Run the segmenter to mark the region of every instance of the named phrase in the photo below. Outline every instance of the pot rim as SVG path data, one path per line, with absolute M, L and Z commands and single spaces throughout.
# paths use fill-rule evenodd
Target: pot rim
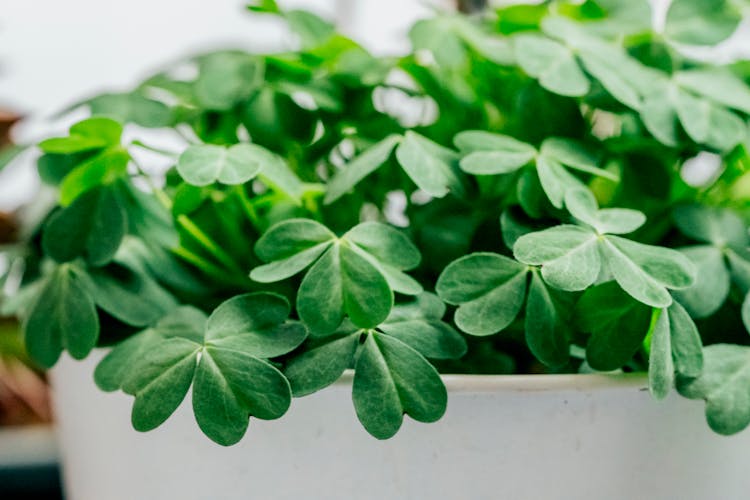
M 586 391 L 608 389 L 648 390 L 648 375 L 644 372 L 636 373 L 604 373 L 582 374 L 540 374 L 494 375 L 441 374 L 441 378 L 449 392 L 458 393 L 517 392 Z M 354 370 L 347 370 L 341 378 L 337 381 L 335 385 L 351 385 L 354 377 Z

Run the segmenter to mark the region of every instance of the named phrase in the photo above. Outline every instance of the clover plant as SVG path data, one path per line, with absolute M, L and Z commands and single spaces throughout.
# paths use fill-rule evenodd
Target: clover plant
M 504 7 L 472 17 L 443 12 L 413 25 L 409 54 L 377 57 L 310 12 L 280 10 L 272 0 L 249 6 L 258 15 L 282 17 L 294 34 L 295 49 L 268 54 L 231 50 L 203 54 L 157 73 L 129 91 L 100 95 L 77 104 L 93 115 L 71 127 L 68 134 L 40 142 L 40 177 L 59 192 L 58 203 L 27 247 L 22 287 L 3 306 L 23 317 L 29 354 L 43 367 L 52 367 L 64 352 L 80 360 L 98 346 L 110 349 L 93 374 L 100 388 L 134 395 L 132 425 L 142 432 L 157 427 L 180 405 L 190 388 L 197 424 L 210 439 L 227 446 L 241 439 L 251 419 L 279 419 L 297 398 L 322 390 L 353 369 L 352 401 L 367 432 L 382 440 L 396 434 L 405 415 L 425 423 L 442 417 L 448 397 L 439 373 L 498 374 L 526 373 L 647 372 L 651 394 L 661 400 L 675 387 L 685 397 L 705 400 L 708 424 L 719 434 L 735 433 L 750 425 L 750 66 L 746 60 L 722 66 L 696 59 L 690 46 L 717 44 L 729 36 L 750 7 L 744 0 L 675 0 L 657 31 L 648 1 L 590 0 Z M 183 147 L 164 151 L 150 139 L 149 128 L 170 130 Z M 701 161 L 705 180 L 687 182 Z M 156 174 L 151 161 L 172 165 L 164 175 Z

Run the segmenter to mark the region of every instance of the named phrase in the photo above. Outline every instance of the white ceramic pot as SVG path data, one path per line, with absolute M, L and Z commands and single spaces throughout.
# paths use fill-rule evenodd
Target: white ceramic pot
M 78 363 L 65 358 L 53 372 L 53 379 L 67 500 L 147 500 L 420 499 L 431 500 L 534 499 L 641 499 L 720 500 L 747 499 L 750 491 L 750 431 L 730 438 L 714 435 L 705 425 L 701 403 L 674 396 L 659 404 L 650 399 L 642 376 L 575 375 L 571 376 L 446 376 L 450 402 L 445 417 L 437 423 L 428 425 L 406 420 L 401 431 L 389 441 L 378 441 L 368 435 L 358 423 L 351 402 L 350 377 L 317 394 L 294 401 L 288 415 L 271 423 L 253 419 L 246 437 L 235 447 L 221 448 L 202 435 L 193 418 L 188 398 L 163 427 L 144 435 L 130 428 L 130 396 L 101 393 L 92 382 L 94 360 Z

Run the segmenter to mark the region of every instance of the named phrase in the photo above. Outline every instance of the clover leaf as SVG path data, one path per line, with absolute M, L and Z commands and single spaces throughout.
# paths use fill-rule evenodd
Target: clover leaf
M 746 346 L 723 344 L 714 344 L 704 348 L 704 372 L 696 378 L 688 377 L 677 377 L 677 390 L 681 395 L 691 399 L 702 399 L 706 401 L 705 410 L 706 419 L 711 429 L 720 434 L 729 435 L 740 432 L 750 424 L 750 348 Z
M 385 138 L 364 151 L 341 169 L 329 182 L 329 189 L 324 203 L 331 203 L 337 200 L 367 176 L 384 164 L 390 157 L 393 150 L 400 166 L 417 187 L 433 197 L 441 198 L 452 192 L 458 196 L 464 196 L 466 188 L 460 170 L 457 165 L 458 157 L 455 151 L 442 146 L 413 131 L 407 131 L 403 137 L 394 135 Z
M 107 116 L 123 123 L 133 123 L 145 127 L 153 128 L 164 127 L 172 124 L 174 117 L 172 109 L 164 103 L 149 97 L 140 88 L 132 92 L 100 94 L 84 103 L 89 106 L 92 116 Z
M 122 133 L 122 126 L 112 119 L 101 117 L 95 117 L 77 123 L 71 126 L 68 137 L 51 138 L 43 141 L 38 145 L 45 153 L 58 154 L 70 154 L 119 146 Z
M 494 334 L 508 327 L 517 317 L 526 301 L 525 330 L 526 340 L 532 353 L 543 363 L 554 367 L 564 365 L 568 360 L 569 333 L 565 323 L 566 318 L 564 301 L 541 280 L 536 270 L 501 255 L 489 253 L 475 253 L 463 257 L 449 264 L 441 274 L 436 285 L 437 293 L 445 302 L 459 306 L 455 314 L 454 321 L 461 330 L 472 335 L 482 336 Z
M 588 224 L 590 228 L 566 224 L 521 236 L 516 242 L 513 249 L 516 260 L 529 265 L 542 266 L 541 274 L 546 282 L 556 288 L 568 291 L 584 290 L 595 282 L 603 271 L 608 271 L 625 291 L 640 302 L 658 308 L 668 307 L 673 301 L 668 289 L 688 288 L 694 282 L 696 272 L 693 265 L 683 254 L 671 249 L 642 244 L 615 235 L 599 232 L 596 228 L 616 233 L 632 231 L 645 221 L 636 211 L 621 209 L 615 212 L 597 209 L 592 195 L 586 190 L 574 190 L 566 196 L 566 205 L 574 217 Z
M 71 264 L 64 264 L 57 267 L 50 276 L 46 278 L 43 285 L 29 311 L 24 326 L 26 345 L 30 356 L 43 367 L 52 367 L 59 358 L 63 350 L 67 350 L 76 360 L 85 358 L 95 346 L 99 335 L 99 321 L 94 303 L 78 271 Z
M 514 37 L 513 44 L 515 51 L 516 59 L 523 70 L 532 77 L 538 79 L 540 85 L 551 92 L 566 96 L 584 96 L 590 91 L 590 82 L 579 66 L 572 51 L 564 45 L 546 37 L 534 34 L 523 34 Z
M 127 230 L 127 217 L 114 189 L 105 185 L 92 188 L 74 200 L 72 204 L 59 210 L 51 216 L 44 226 L 42 236 L 42 243 L 45 253 L 60 263 L 68 262 L 82 256 L 94 266 L 104 265 L 111 261 L 119 247 Z
M 730 292 L 732 279 L 745 294 L 750 287 L 750 272 L 750 255 L 746 249 L 750 244 L 750 239 L 744 222 L 733 210 L 692 205 L 683 205 L 674 210 L 675 223 L 680 231 L 687 236 L 704 244 L 683 248 L 679 250 L 694 263 L 697 270 L 696 281 L 691 287 L 674 292 L 675 297 L 694 317 L 701 318 L 709 316 L 718 310 L 726 300 Z
M 193 92 L 198 103 L 207 109 L 216 110 L 229 110 L 237 104 L 251 96 L 253 92 L 259 88 L 263 80 L 264 67 L 262 59 L 242 53 L 224 51 L 198 58 L 199 74 L 193 85 Z
M 607 282 L 587 289 L 576 304 L 574 315 L 581 330 L 591 334 L 586 347 L 586 359 L 589 365 L 596 370 L 607 371 L 618 369 L 631 360 L 640 347 L 649 330 L 652 309 L 628 296 L 615 282 Z
M 736 10 L 731 1 L 723 0 L 675 0 L 670 3 L 665 22 L 665 36 L 676 42 L 692 45 L 714 45 L 728 38 L 736 29 L 741 19 L 740 15 Z
M 649 356 L 649 388 L 653 396 L 657 399 L 664 399 L 673 386 L 676 374 L 688 377 L 696 377 L 700 375 L 703 369 L 703 355 L 701 338 L 697 329 L 688 313 L 677 302 L 673 302 L 668 309 L 655 310 L 650 331 Z
M 394 148 L 399 144 L 401 140 L 400 136 L 395 135 L 391 135 L 369 147 L 352 160 L 328 182 L 326 195 L 324 201 L 328 204 L 335 201 L 348 192 L 363 179 L 376 170 L 388 160 Z
M 742 119 L 735 113 L 711 99 L 715 94 L 710 92 L 708 97 L 683 88 L 677 76 L 669 81 L 661 77 L 650 91 L 644 95 L 644 100 L 640 110 L 640 115 L 647 129 L 661 142 L 669 146 L 675 146 L 679 143 L 680 135 L 679 123 L 689 137 L 699 144 L 703 144 L 720 151 L 729 150 L 745 139 L 746 127 Z M 691 87 L 690 82 L 686 86 Z
M 457 167 L 458 158 L 455 152 L 436 143 L 414 132 L 406 131 L 403 140 L 396 150 L 396 157 L 404 170 L 417 186 L 431 196 L 439 198 L 444 196 L 451 191 L 460 196 L 464 191 L 463 181 L 460 176 L 460 171 Z
M 596 158 L 581 144 L 571 139 L 553 138 L 546 139 L 538 150 L 529 144 L 517 140 L 511 137 L 482 131 L 464 131 L 455 136 L 454 141 L 465 156 L 460 160 L 461 170 L 474 175 L 498 175 L 514 173 L 529 164 L 533 163 L 544 193 L 556 208 L 562 208 L 566 192 L 583 188 L 583 183 L 567 170 L 571 169 L 617 181 L 617 176 L 596 166 Z M 523 197 L 521 191 L 523 184 L 519 182 L 517 186 L 519 199 Z
M 69 205 L 81 195 L 93 188 L 103 185 L 112 185 L 116 180 L 128 177 L 127 167 L 131 157 L 120 144 L 123 128 L 119 123 L 109 118 L 95 117 L 77 123 L 72 126 L 67 137 L 52 138 L 41 142 L 39 146 L 45 154 L 39 159 L 39 171 L 45 181 L 60 185 L 60 201 L 63 206 Z
M 244 183 L 255 177 L 260 172 L 262 156 L 259 152 L 265 150 L 259 146 L 251 144 L 238 144 L 228 147 L 207 144 L 190 146 L 180 155 L 177 165 L 177 169 L 182 178 L 189 183 L 196 186 L 206 186 L 218 181 L 223 184 L 235 185 Z
M 283 280 L 310 267 L 300 285 L 297 297 L 297 310 L 301 318 L 314 334 L 324 335 L 333 332 L 347 315 L 356 326 L 370 328 L 382 323 L 392 308 L 394 291 L 411 295 L 419 294 L 422 290 L 421 285 L 401 271 L 412 269 L 419 264 L 420 254 L 408 238 L 397 230 L 384 224 L 369 222 L 359 224 L 339 238 L 320 223 L 305 219 L 290 219 L 272 227 L 256 242 L 255 251 L 259 258 L 268 264 L 254 268 L 250 275 L 253 280 L 265 283 Z
M 175 299 L 149 276 L 141 272 L 137 272 L 126 266 L 118 264 L 112 264 L 104 268 L 91 268 L 79 273 L 79 277 L 88 292 L 98 307 L 120 321 L 132 326 L 143 327 L 153 324 L 177 305 Z
M 372 329 L 360 329 L 347 322 L 332 336 L 326 338 L 323 343 L 312 343 L 289 360 L 284 372 L 289 380 L 295 396 L 303 396 L 317 391 L 335 382 L 350 367 L 355 369 L 352 398 L 359 420 L 370 434 L 379 439 L 388 439 L 399 430 L 405 413 L 420 422 L 432 422 L 440 418 L 445 410 L 448 395 L 436 369 L 424 358 L 453 359 L 462 356 L 466 350 L 465 340 L 442 319 L 445 308 L 435 296 L 423 295 L 414 303 L 396 307 L 386 321 Z
M 201 312 L 192 308 L 180 308 L 152 327 L 116 346 L 102 361 L 95 372 L 96 383 L 104 390 L 115 390 L 119 388 L 135 397 L 132 416 L 133 426 L 140 431 L 148 431 L 161 425 L 179 406 L 192 384 L 192 403 L 197 423 L 206 436 L 219 444 L 227 446 L 238 442 L 248 429 L 248 415 L 267 420 L 281 417 L 291 404 L 291 390 L 285 376 L 267 360 L 288 353 L 304 341 L 307 332 L 301 323 L 286 321 L 290 311 L 289 303 L 283 297 L 268 293 L 253 293 L 234 297 L 221 304 L 208 318 Z
M 304 190 L 302 183 L 296 175 L 289 167 L 284 159 L 260 145 L 241 143 L 230 146 L 221 146 L 208 144 L 194 145 L 187 148 L 180 156 L 177 163 L 177 171 L 188 184 L 201 187 L 210 185 L 216 182 L 229 185 L 241 185 L 257 177 L 266 184 L 298 201 Z

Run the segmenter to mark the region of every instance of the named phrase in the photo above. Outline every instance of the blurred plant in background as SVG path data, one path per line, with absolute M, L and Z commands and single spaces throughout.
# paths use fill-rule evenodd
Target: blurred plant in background
M 0 426 L 40 423 L 48 423 L 51 419 L 47 384 L 40 371 L 36 369 L 26 353 L 18 320 L 14 317 L 3 313 L 5 294 L 18 286 L 14 281 L 19 273 L 13 269 L 22 263 L 20 257 L 23 253 L 23 246 L 20 242 L 22 232 L 17 213 L 0 212 Z M 21 119 L 17 114 L 0 110 L 0 170 L 24 149 L 12 143 L 11 128 Z

